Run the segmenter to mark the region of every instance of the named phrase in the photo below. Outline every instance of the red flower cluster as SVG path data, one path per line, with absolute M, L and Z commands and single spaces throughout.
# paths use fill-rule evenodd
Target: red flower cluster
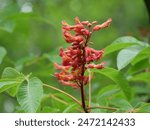
M 102 69 L 104 66 L 104 62 L 101 63 L 96 65 L 90 62 L 101 60 L 104 50 L 95 50 L 92 48 L 91 48 L 88 46 L 90 38 L 93 32 L 109 26 L 112 20 L 110 19 L 109 19 L 105 22 L 103 24 L 97 25 L 97 21 L 95 21 L 91 23 L 88 21 L 84 21 L 80 22 L 79 18 L 77 16 L 75 19 L 76 24 L 74 25 L 69 25 L 67 22 L 63 21 L 62 22 L 62 29 L 64 38 L 66 42 L 71 43 L 71 47 L 70 45 L 66 50 L 63 50 L 63 48 L 60 48 L 59 54 L 62 59 L 62 65 L 58 65 L 57 63 L 54 63 L 54 65 L 56 69 L 60 70 L 60 72 L 56 72 L 55 75 L 58 80 L 63 84 L 68 86 L 72 86 L 74 88 L 78 88 L 82 87 L 88 83 L 90 81 L 89 80 L 88 76 L 83 75 L 88 68 L 93 68 Z M 70 33 L 73 32 L 75 33 Z

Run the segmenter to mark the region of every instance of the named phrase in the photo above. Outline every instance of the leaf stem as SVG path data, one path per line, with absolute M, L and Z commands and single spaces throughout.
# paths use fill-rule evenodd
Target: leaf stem
M 50 88 L 64 94 L 65 95 L 69 97 L 75 101 L 75 102 L 81 106 L 82 106 L 82 105 L 78 99 L 77 99 L 73 96 L 66 92 L 62 90 L 47 84 L 43 84 L 43 86 Z
M 56 96 L 52 94 L 49 94 L 49 98 L 50 97 L 61 103 L 65 105 L 67 105 L 69 104 Z
M 91 107 L 86 108 L 89 109 L 102 109 L 115 110 L 115 111 L 119 109 L 117 108 L 104 106 L 93 106 Z

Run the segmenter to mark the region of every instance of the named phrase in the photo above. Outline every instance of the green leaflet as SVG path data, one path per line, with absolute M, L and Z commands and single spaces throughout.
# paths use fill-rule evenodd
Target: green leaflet
M 2 79 L 0 79 L 0 92 L 2 92 L 6 91 L 9 95 L 14 96 L 17 94 L 17 99 L 22 108 L 25 112 L 36 112 L 37 109 L 40 104 L 41 96 L 42 98 L 43 92 L 42 83 L 38 78 L 34 77 L 30 79 L 29 76 L 31 75 L 25 76 L 21 73 L 12 68 L 8 67 L 6 68 L 5 68 L 2 74 Z
M 43 108 L 42 113 L 55 113 L 61 111 L 57 108 L 55 108 L 46 106 L 44 107 Z
M 140 113 L 150 113 L 150 103 L 143 103 L 143 105 L 141 107 L 137 108 L 137 112 Z
M 124 49 L 119 52 L 117 56 L 117 66 L 119 70 L 120 70 L 127 66 L 134 58 L 142 49 L 144 47 L 137 45 L 133 46 L 132 46 Z
M 17 93 L 18 85 L 19 87 L 24 80 L 24 75 L 18 72 L 14 69 L 9 67 L 8 67 L 6 68 L 5 68 L 2 74 L 2 79 L 0 79 L 0 92 L 1 92 L 5 91 L 9 89 L 9 90 L 13 88 L 13 91 L 9 92 L 10 95 L 13 96 Z
M 63 113 L 67 113 L 73 111 L 75 111 L 75 107 L 77 107 L 77 105 L 78 104 L 74 103 L 72 104 L 71 104 L 67 107 L 66 108 L 63 112 Z
M 117 99 L 114 99 L 111 101 L 112 105 L 116 106 L 117 107 L 118 107 L 120 112 L 129 112 L 133 110 L 134 108 L 127 100 L 123 99 L 115 98 Z
M 130 81 L 142 81 L 147 83 L 150 84 L 150 72 L 145 72 L 143 73 L 142 73 L 135 75 L 128 80 Z
M 129 36 L 123 36 L 125 37 L 121 37 L 117 39 L 111 44 L 105 48 L 105 51 L 104 56 L 116 51 L 117 51 L 124 48 L 134 45 L 141 45 L 142 44 L 143 46 L 142 42 L 139 41 L 133 37 Z
M 150 58 L 150 46 L 145 48 L 132 60 L 131 64 L 135 65 L 135 64 L 144 59 L 149 58 Z
M 123 74 L 117 70 L 116 70 L 112 68 L 105 68 L 101 70 L 93 69 L 93 72 L 95 72 L 103 75 L 109 78 L 115 82 L 121 89 L 124 93 L 127 99 L 130 100 L 132 96 L 132 93 L 131 88 L 130 88 L 128 83 Z
M 131 64 L 130 68 L 129 68 L 127 73 L 129 74 L 133 74 L 142 70 L 150 68 L 150 64 L 148 59 L 143 59 L 145 60 L 142 60 L 134 65 L 133 66 L 131 62 Z
M 42 97 L 43 93 L 42 83 L 41 80 L 40 80 L 36 77 L 29 79 L 20 86 L 17 96 L 17 99 L 19 103 L 25 112 L 30 112 L 28 113 L 35 112 L 36 112 L 39 105 L 40 105 L 40 101 Z
M 101 89 L 98 94 L 98 100 L 101 99 L 109 97 L 116 93 L 120 91 L 120 88 L 117 87 L 117 85 L 111 85 L 107 86 Z

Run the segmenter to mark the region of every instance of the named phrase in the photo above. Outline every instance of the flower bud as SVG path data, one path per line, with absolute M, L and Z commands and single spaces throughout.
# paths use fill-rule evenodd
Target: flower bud
M 59 51 L 59 56 L 62 57 L 63 55 L 63 48 L 61 47 Z
M 97 31 L 101 29 L 101 26 L 100 25 L 96 25 L 95 27 L 94 25 L 93 31 Z
M 88 25 L 89 23 L 89 21 L 82 21 L 81 23 L 85 25 Z
M 91 27 L 93 25 L 90 23 L 86 26 Z
M 92 24 L 97 24 L 97 21 L 93 21 Z
M 68 24 L 64 19 L 62 22 L 63 27 L 64 26 L 68 26 Z
M 78 16 L 77 18 L 76 16 L 75 20 L 76 24 L 80 24 L 81 23 Z
M 110 17 L 108 20 L 100 25 L 96 25 L 93 29 L 93 31 L 97 31 L 103 28 L 105 28 L 109 26 L 112 21 L 112 19 Z
M 76 89 L 78 88 L 78 85 L 76 83 L 64 81 L 62 80 L 60 80 L 60 84 L 61 83 L 66 86 L 70 86 Z
M 90 64 L 86 67 L 89 68 L 95 68 L 95 64 Z
M 75 36 L 74 39 L 74 41 L 79 42 L 79 43 L 84 40 L 82 36 Z
M 105 62 L 103 62 L 100 64 L 95 65 L 95 68 L 100 69 L 104 68 Z

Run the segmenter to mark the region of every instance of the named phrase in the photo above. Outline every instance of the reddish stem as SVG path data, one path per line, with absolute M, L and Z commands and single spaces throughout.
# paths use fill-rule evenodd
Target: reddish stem
M 82 81 L 80 83 L 81 97 L 82 102 L 82 106 L 85 112 L 85 113 L 89 113 L 88 109 L 86 107 L 85 98 L 84 85 L 83 78 Z M 82 67 L 81 76 L 84 77 L 85 68 L 86 60 L 85 51 L 85 47 L 86 47 L 88 42 L 90 38 L 90 36 L 86 38 L 85 45 L 84 45 L 82 50 L 83 52 L 82 59 L 83 57 L 83 63 Z
M 84 113 L 88 113 L 88 111 L 86 107 L 85 100 L 84 88 L 83 84 L 80 88 L 81 90 L 81 94 L 82 104 L 83 110 L 86 112 Z

